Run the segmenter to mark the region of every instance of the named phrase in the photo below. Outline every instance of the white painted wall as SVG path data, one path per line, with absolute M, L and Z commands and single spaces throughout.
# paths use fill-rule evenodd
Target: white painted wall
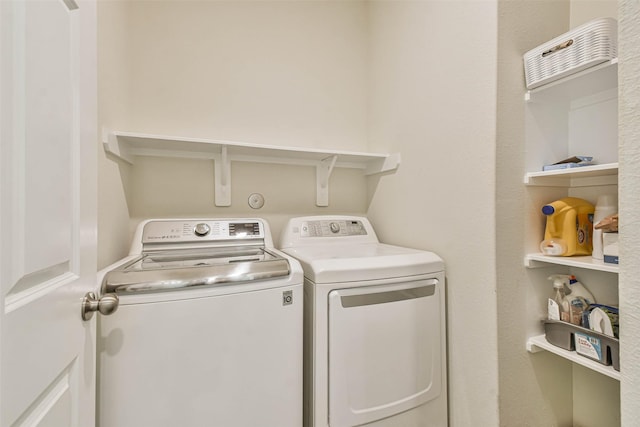
M 400 151 L 404 161 L 396 174 L 379 178 L 371 178 L 372 184 L 377 182 L 377 191 L 372 191 L 368 214 L 382 240 L 390 243 L 435 251 L 445 259 L 447 271 L 450 421 L 452 426 L 498 426 L 498 373 L 496 319 L 495 226 L 495 176 L 497 28 L 497 2 L 458 1 L 454 2 L 425 1 L 407 2 L 371 1 L 370 6 L 370 34 L 369 47 L 371 54 L 369 135 L 371 149 Z
M 637 255 L 640 251 L 640 193 L 637 188 L 640 177 L 640 85 L 638 78 L 640 70 L 640 4 L 637 0 L 620 0 L 619 5 L 619 33 L 620 37 L 619 54 L 620 59 L 619 72 L 619 142 L 620 170 L 619 187 L 621 196 L 620 205 L 621 260 L 622 266 L 620 277 L 621 341 L 621 381 L 622 425 L 626 427 L 636 426 L 640 417 L 640 337 L 640 314 L 638 310 L 640 303 L 640 259 Z
M 600 375 L 588 369 L 573 364 L 572 370 L 573 420 L 574 425 L 585 426 L 620 425 L 621 405 L 620 382 L 616 380 Z M 605 17 L 618 18 L 617 0 L 572 0 L 570 11 L 570 27 L 574 28 L 596 18 Z M 598 297 L 603 303 L 618 304 L 617 292 L 613 300 L 605 300 L 602 287 L 597 286 L 604 284 L 615 290 L 616 286 L 620 286 L 619 281 L 609 275 L 587 276 L 593 284 L 594 292 L 599 293 Z M 589 193 L 583 195 L 571 193 L 577 197 L 583 197 L 587 199 L 596 200 L 592 190 L 592 197 L 588 197 Z M 596 189 L 596 192 L 607 192 L 616 191 L 615 187 L 611 189 Z M 610 153 L 615 156 L 611 161 L 617 160 L 619 153 Z M 598 153 L 602 161 L 607 161 L 602 153 Z
M 277 1 L 134 1 L 131 6 L 130 27 L 130 103 L 131 125 L 137 131 L 159 134 L 177 134 L 269 144 L 335 148 L 357 151 L 366 148 L 366 26 L 365 1 Z
M 526 1 L 499 2 L 498 63 L 498 92 L 495 190 L 496 194 L 497 282 L 497 300 L 499 352 L 500 425 L 507 426 L 572 425 L 572 364 L 546 352 L 532 355 L 525 350 L 525 337 L 541 333 L 537 320 L 543 318 L 546 305 L 539 304 L 548 292 L 546 276 L 550 271 L 526 270 L 523 265 L 528 217 L 528 194 L 521 180 L 526 169 L 524 96 L 525 88 L 522 54 L 530 49 L 568 30 L 569 14 L 569 1 L 534 2 Z
M 570 0 L 570 29 L 596 18 L 607 17 L 617 18 L 618 13 L 617 8 L 618 0 Z
M 100 90 L 101 124 L 113 130 L 230 140 L 277 145 L 330 148 L 354 151 L 366 151 L 366 18 L 366 3 L 362 1 L 156 1 L 100 2 L 101 84 Z M 100 267 L 108 264 L 127 254 L 132 230 L 140 220 L 148 217 L 189 216 L 264 216 L 271 224 L 275 240 L 288 216 L 337 213 L 356 213 L 361 215 L 366 212 L 366 183 L 362 172 L 336 168 L 330 180 L 330 207 L 315 207 L 315 168 L 232 163 L 232 206 L 217 208 L 213 201 L 213 161 L 138 158 L 134 167 L 107 159 L 100 154 Z M 265 207 L 260 210 L 249 209 L 247 199 L 252 192 L 261 192 L 266 198 Z
M 500 347 L 500 425 L 577 425 L 584 426 L 619 425 L 619 382 L 545 353 L 528 354 L 522 345 L 513 345 L 524 337 L 540 333 L 536 320 L 545 316 L 543 300 L 550 291 L 546 277 L 559 269 L 555 268 L 527 270 L 522 267 L 522 259 L 527 240 L 527 218 L 532 199 L 561 197 L 567 195 L 565 191 L 546 188 L 525 190 L 522 184 L 522 174 L 532 166 L 525 165 L 524 116 L 523 94 L 525 89 L 521 55 L 528 50 L 574 27 L 597 17 L 617 15 L 615 1 L 529 2 L 500 2 L 498 126 L 497 157 L 498 178 L 496 184 L 497 194 L 498 248 L 497 252 L 498 276 L 498 327 Z M 602 301 L 617 303 L 617 281 L 615 277 L 602 273 L 584 275 L 599 286 L 594 290 Z M 589 199 L 594 194 L 572 194 Z
M 264 218 L 269 222 L 274 242 L 278 242 L 282 228 L 291 216 L 348 213 L 363 215 L 366 208 L 366 180 L 361 170 L 353 169 L 335 168 L 330 179 L 330 207 L 316 208 L 316 172 L 314 167 L 302 166 L 231 162 L 232 206 L 223 208 L 213 206 L 214 183 L 214 168 L 211 160 L 140 157 L 132 170 L 131 181 L 131 217 L 134 224 L 145 218 L 156 217 L 251 217 L 255 216 Z M 251 193 L 261 193 L 265 199 L 265 206 L 257 211 L 248 207 L 248 198 Z
M 112 128 L 116 126 L 128 127 L 129 122 L 129 73 L 128 51 L 129 39 L 129 3 L 125 1 L 98 1 L 98 122 L 100 127 Z M 98 269 L 103 268 L 127 254 L 130 243 L 129 215 L 125 189 L 129 184 L 130 167 L 124 163 L 119 164 L 107 158 L 101 145 L 98 149 Z
M 450 298 L 453 312 L 469 312 L 481 306 L 470 330 L 467 315 L 450 316 L 454 324 L 453 399 L 458 425 L 481 420 L 485 426 L 497 423 L 497 369 L 495 327 L 495 275 L 492 262 L 493 222 L 478 230 L 468 219 L 470 212 L 481 218 L 493 218 L 493 159 L 495 123 L 495 4 L 478 2 L 133 2 L 121 20 L 116 11 L 101 16 L 104 51 L 122 58 L 104 64 L 122 84 L 114 89 L 104 84 L 103 109 L 116 118 L 102 122 L 116 130 L 209 137 L 264 143 L 361 150 L 402 151 L 404 160 L 399 173 L 371 179 L 367 184 L 374 199 L 366 198 L 366 180 L 356 172 L 337 169 L 331 179 L 330 208 L 320 209 L 314 206 L 314 169 L 233 163 L 233 205 L 228 208 L 214 208 L 212 194 L 213 166 L 210 161 L 139 158 L 134 167 L 103 165 L 106 170 L 123 176 L 106 175 L 100 203 L 105 209 L 130 215 L 133 224 L 143 217 L 204 215 L 217 216 L 259 215 L 268 219 L 277 235 L 287 215 L 327 213 L 366 213 L 368 208 L 385 241 L 436 250 L 445 257 L 450 268 L 449 279 L 455 286 Z M 109 217 L 100 230 L 104 264 L 118 258 L 110 248 L 132 227 Z M 255 191 L 264 193 L 268 202 L 261 211 L 251 211 L 245 203 L 249 193 Z M 416 219 L 416 213 L 429 225 L 417 235 L 412 227 L 403 227 L 396 236 L 394 226 Z M 486 24 L 470 48 L 464 38 L 479 20 Z M 126 31 L 126 46 L 114 45 L 106 38 L 116 31 Z M 468 73 L 469 64 L 477 62 L 484 72 Z M 475 177 L 453 173 L 455 164 Z M 452 193 L 462 186 L 469 188 L 457 199 Z M 473 52 L 473 60 L 458 54 L 465 49 Z M 480 254 L 471 269 L 465 260 Z M 403 71 L 390 80 L 383 73 Z M 443 227 L 453 217 L 458 226 Z M 367 147 L 367 133 L 372 132 L 372 145 Z M 433 201 L 450 209 L 436 208 Z
M 545 353 L 527 354 L 523 347 L 514 345 L 521 337 L 540 333 L 535 320 L 544 317 L 544 298 L 551 291 L 545 277 L 559 269 L 555 268 L 528 270 L 521 267 L 527 227 L 524 220 L 531 205 L 531 199 L 562 197 L 566 195 L 565 190 L 537 189 L 524 189 L 521 183 L 523 172 L 532 166 L 524 164 L 524 137 L 522 53 L 574 27 L 597 17 L 617 15 L 616 1 L 529 2 L 500 2 L 498 143 L 498 158 L 497 202 L 498 222 L 498 325 L 500 348 L 500 420 L 502 425 L 577 425 L 584 426 L 619 425 L 619 382 Z M 585 274 L 601 301 L 617 303 L 617 279 L 605 273 Z M 589 198 L 603 189 L 594 189 L 590 193 L 580 190 L 573 196 Z
M 143 157 L 133 168 L 99 156 L 99 263 L 102 267 L 127 253 L 131 228 L 141 218 L 155 216 L 260 216 L 269 219 L 276 236 L 289 215 L 333 213 L 368 213 L 383 241 L 439 252 L 447 260 L 451 426 L 567 425 L 571 422 L 573 407 L 560 397 L 572 395 L 571 386 L 553 387 L 564 374 L 571 381 L 570 364 L 557 361 L 554 355 L 529 355 L 523 348 L 528 326 L 521 321 L 520 310 L 531 310 L 525 271 L 520 267 L 522 246 L 511 238 L 523 234 L 522 143 L 522 54 L 527 45 L 534 46 L 592 17 L 602 7 L 610 11 L 612 2 L 571 2 L 555 1 L 365 1 L 235 1 L 99 2 L 100 72 L 100 122 L 111 129 L 238 140 L 279 145 L 402 152 L 403 161 L 397 173 L 366 179 L 357 171 L 336 169 L 332 178 L 330 208 L 315 208 L 315 171 L 309 167 L 233 164 L 233 206 L 219 209 L 213 205 L 213 162 Z M 632 190 L 638 152 L 636 81 L 638 48 L 628 41 L 626 78 L 621 64 L 621 87 L 631 88 L 621 98 L 621 158 L 629 157 L 621 172 L 621 192 Z M 623 374 L 623 416 L 631 427 L 639 414 L 635 406 L 640 388 L 640 376 L 631 368 Z M 637 306 L 637 264 L 621 274 L 621 296 Z M 624 37 L 638 41 L 636 0 L 622 0 L 628 18 Z M 245 201 L 251 192 L 262 192 L 268 201 L 261 211 L 250 210 Z M 622 321 L 633 342 L 638 342 L 637 317 Z M 640 208 L 632 197 L 622 209 L 630 216 Z M 623 346 L 623 359 L 636 360 L 637 348 Z M 627 239 L 622 248 L 631 253 L 639 239 Z

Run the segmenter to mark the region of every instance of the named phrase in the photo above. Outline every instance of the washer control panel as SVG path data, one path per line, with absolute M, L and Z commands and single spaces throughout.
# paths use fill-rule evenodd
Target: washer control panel
M 194 234 L 197 236 L 206 236 L 211 231 L 211 227 L 208 224 L 204 223 L 198 223 L 194 228 Z
M 367 235 L 365 227 L 360 220 L 317 220 L 301 222 L 300 230 L 300 237 L 333 237 L 348 236 Z
M 204 241 L 227 240 L 240 240 L 265 239 L 265 228 L 263 223 L 258 220 L 165 220 L 155 220 L 145 224 L 142 235 L 142 243 L 167 243 Z

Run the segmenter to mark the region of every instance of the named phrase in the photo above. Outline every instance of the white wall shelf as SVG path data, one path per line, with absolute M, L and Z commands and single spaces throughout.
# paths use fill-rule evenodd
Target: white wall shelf
M 173 136 L 166 136 L 138 133 L 104 130 L 102 140 L 106 152 L 131 164 L 135 162 L 135 156 L 150 156 L 212 159 L 215 163 L 215 205 L 220 206 L 230 206 L 231 182 L 231 161 L 303 165 L 315 166 L 317 179 L 317 206 L 328 206 L 328 181 L 334 167 L 362 169 L 366 175 L 394 171 L 400 165 L 400 153 L 383 154 L 265 145 L 231 141 Z
M 616 264 L 604 263 L 603 261 L 594 259 L 590 256 L 576 256 L 570 257 L 554 256 L 550 256 L 539 253 L 526 254 L 524 260 L 524 265 L 528 268 L 536 268 L 549 267 L 549 264 L 561 265 L 571 267 L 575 267 L 584 269 L 615 273 L 619 273 L 619 266 Z
M 619 381 L 620 379 L 620 372 L 616 371 L 612 366 L 603 365 L 596 361 L 591 360 L 573 351 L 569 351 L 553 345 L 547 341 L 545 335 L 534 336 L 528 339 L 526 345 L 527 351 L 534 353 L 545 350 L 583 366 Z
M 548 171 L 530 172 L 525 174 L 524 181 L 525 185 L 532 186 L 567 187 L 580 187 L 600 185 L 617 185 L 618 181 L 618 163 L 603 164 L 565 169 Z
M 618 59 L 616 58 L 577 73 L 528 91 L 525 94 L 525 102 L 550 102 L 561 103 L 570 102 L 578 98 L 582 98 L 612 90 L 616 91 L 617 85 L 617 73 Z

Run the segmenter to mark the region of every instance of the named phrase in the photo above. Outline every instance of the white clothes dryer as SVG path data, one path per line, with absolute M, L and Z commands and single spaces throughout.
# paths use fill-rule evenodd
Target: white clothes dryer
M 445 273 L 443 260 L 434 253 L 380 243 L 369 221 L 363 217 L 337 216 L 314 216 L 291 219 L 283 232 L 280 249 L 300 261 L 304 271 L 305 352 L 304 365 L 304 426 L 309 427 L 349 427 L 363 425 L 381 427 L 447 426 L 445 299 Z
M 210 219 L 160 219 L 143 221 L 137 229 L 129 256 L 101 272 L 102 294 L 116 294 L 119 298 L 119 308 L 111 316 L 99 316 L 98 389 L 98 411 L 97 424 L 101 427 L 300 427 L 302 422 L 303 290 L 303 273 L 298 261 L 274 249 L 267 221 L 259 219 Z

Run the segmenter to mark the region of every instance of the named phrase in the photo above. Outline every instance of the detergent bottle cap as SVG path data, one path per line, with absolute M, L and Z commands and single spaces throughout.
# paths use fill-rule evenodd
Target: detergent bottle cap
M 542 213 L 545 215 L 552 215 L 555 211 L 554 207 L 551 205 L 544 205 L 542 208 Z

